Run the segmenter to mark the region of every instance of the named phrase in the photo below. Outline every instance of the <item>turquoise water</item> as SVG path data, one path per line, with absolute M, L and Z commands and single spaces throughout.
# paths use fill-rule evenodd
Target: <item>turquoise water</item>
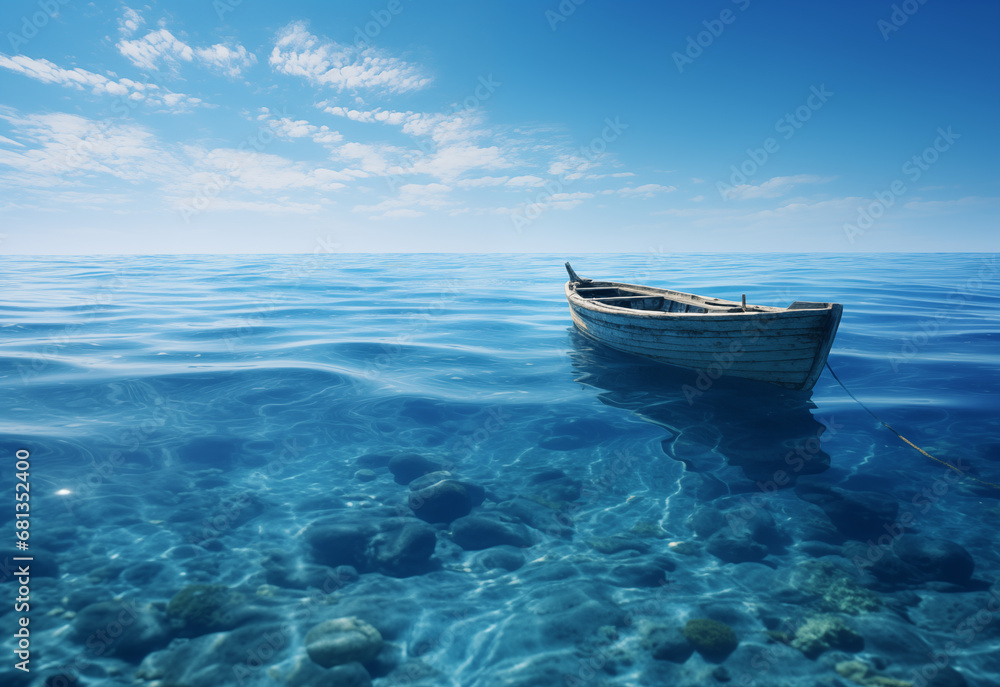
M 930 685 L 1000 685 L 1000 553 L 997 548 L 1000 491 L 970 478 L 1000 483 L 1000 264 L 990 255 L 650 255 L 621 256 L 367 255 L 6 258 L 0 302 L 1 451 L 7 457 L 0 520 L 7 530 L 6 557 L 15 555 L 15 451 L 30 451 L 31 674 L 15 670 L 16 578 L 5 568 L 1 684 L 48 685 L 463 685 L 853 685 L 879 676 Z M 722 379 L 694 398 L 695 373 L 661 367 L 596 346 L 573 332 L 563 293 L 565 258 L 582 274 L 768 305 L 804 300 L 841 302 L 845 313 L 829 361 L 846 385 L 879 416 L 919 446 L 959 467 L 961 475 L 907 447 L 851 400 L 826 371 L 810 394 Z M 310 631 L 328 620 L 351 617 L 375 627 L 383 640 L 341 667 L 323 668 L 309 655 Z

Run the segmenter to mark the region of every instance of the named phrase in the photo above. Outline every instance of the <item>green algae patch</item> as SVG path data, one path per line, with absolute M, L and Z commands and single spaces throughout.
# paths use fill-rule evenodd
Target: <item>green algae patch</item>
M 725 623 L 709 619 L 692 619 L 687 622 L 683 629 L 683 635 L 700 654 L 707 659 L 717 661 L 723 660 L 727 657 L 737 648 L 739 641 L 733 629 Z
M 167 607 L 167 614 L 173 623 L 187 634 L 198 635 L 232 628 L 233 622 L 233 613 L 244 601 L 244 596 L 223 585 L 212 585 L 198 584 L 185 587 L 172 598 Z

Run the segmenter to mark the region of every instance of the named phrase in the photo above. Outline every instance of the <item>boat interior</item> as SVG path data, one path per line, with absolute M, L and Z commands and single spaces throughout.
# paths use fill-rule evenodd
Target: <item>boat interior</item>
M 584 287 L 580 286 L 575 289 L 576 293 L 585 299 L 616 307 L 635 310 L 648 310 L 681 313 L 732 312 L 740 312 L 744 310 L 740 307 L 734 307 L 729 303 L 720 303 L 716 305 L 705 303 L 706 308 L 694 302 L 654 295 L 615 286 L 598 286 Z

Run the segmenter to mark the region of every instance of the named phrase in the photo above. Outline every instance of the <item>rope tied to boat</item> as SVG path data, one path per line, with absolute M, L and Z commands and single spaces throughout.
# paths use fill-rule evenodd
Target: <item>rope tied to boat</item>
M 856 402 L 872 417 L 880 424 L 891 432 L 908 445 L 928 458 L 937 462 L 958 473 L 963 477 L 984 485 L 1000 490 L 1000 485 L 969 475 L 965 471 L 950 463 L 934 456 L 908 439 L 886 422 L 881 419 L 850 391 L 834 371 L 827 360 L 826 366 L 834 378 L 849 396 Z

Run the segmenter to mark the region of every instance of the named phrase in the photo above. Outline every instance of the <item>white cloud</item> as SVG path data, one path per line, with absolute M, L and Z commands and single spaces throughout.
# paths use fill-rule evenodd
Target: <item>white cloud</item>
M 233 77 L 239 76 L 244 69 L 256 63 L 256 56 L 241 45 L 230 46 L 222 44 L 216 44 L 208 47 L 194 48 L 179 39 L 165 28 L 150 32 L 140 39 L 118 41 L 118 51 L 140 69 L 156 70 L 161 62 L 174 65 L 180 62 L 199 62 L 212 69 Z
M 373 123 L 378 122 L 393 125 L 401 125 L 418 114 L 413 112 L 390 111 L 379 108 L 372 110 L 363 110 L 351 109 L 340 106 L 328 105 L 327 101 L 317 104 L 323 107 L 324 111 L 335 116 L 343 117 L 355 121 Z
M 538 176 L 530 175 L 524 175 L 511 178 L 504 185 L 511 187 L 536 187 L 544 185 L 544 180 Z
M 574 178 L 582 178 L 588 180 L 594 180 L 606 178 L 622 178 L 635 176 L 634 172 L 618 172 L 620 173 L 600 174 L 592 173 L 584 175 L 576 174 L 573 175 Z
M 146 21 L 133 9 L 126 7 L 124 10 L 123 15 L 119 20 L 119 32 L 123 37 L 131 36 Z
M 572 200 L 564 201 L 553 201 L 549 204 L 553 209 L 567 210 L 571 209 L 579 205 L 584 201 L 577 199 Z
M 352 211 L 370 213 L 370 219 L 410 218 L 426 214 L 425 209 L 442 210 L 454 204 L 444 196 L 452 190 L 450 186 L 434 183 L 429 184 L 407 184 L 400 187 L 398 195 L 373 205 L 356 205 Z
M 0 143 L 7 145 L 11 145 L 19 147 L 24 147 L 23 144 L 9 138 L 0 135 Z
M 36 59 L 21 55 L 10 56 L 0 53 L 0 68 L 4 68 L 44 83 L 50 83 L 75 88 L 79 90 L 90 89 L 93 94 L 98 95 L 124 96 L 133 101 L 143 101 L 151 105 L 165 106 L 176 111 L 185 111 L 202 103 L 201 99 L 164 90 L 155 84 L 147 84 L 123 78 L 116 81 L 107 77 L 79 68 L 70 70 L 64 69 L 45 59 Z
M 409 172 L 404 166 L 411 155 L 410 151 L 400 147 L 383 144 L 369 144 L 351 141 L 335 148 L 331 151 L 331 157 L 353 161 L 365 175 L 385 176 L 390 175 L 401 175 Z
M 628 197 L 639 197 L 650 198 L 661 193 L 668 193 L 678 190 L 673 186 L 666 186 L 653 183 L 634 187 L 627 187 L 613 191 L 617 194 Z
M 175 209 L 256 209 L 264 211 L 312 212 L 318 210 L 329 192 L 338 190 L 365 173 L 352 170 L 337 170 L 250 149 L 226 148 L 206 149 L 200 146 L 165 145 L 153 133 L 136 124 L 100 122 L 65 113 L 21 115 L 10 108 L 0 107 L 0 118 L 8 123 L 26 145 L 16 149 L 0 148 L 0 171 L 0 184 L 27 190 L 66 187 L 79 189 L 78 194 L 60 196 L 64 202 L 89 208 L 113 190 L 111 180 L 115 180 L 129 197 L 142 198 L 144 193 L 156 193 Z M 416 187 L 407 190 L 410 195 L 420 195 Z M 101 194 L 93 194 L 89 189 L 99 189 Z
M 823 183 L 831 180 L 831 178 L 825 178 L 814 175 L 794 175 L 796 176 L 775 177 L 756 186 L 748 184 L 738 185 L 725 190 L 725 198 L 730 199 L 736 199 L 743 200 L 759 198 L 774 198 L 783 195 L 797 185 L 812 183 Z
M 370 89 L 398 93 L 421 89 L 432 81 L 417 66 L 394 57 L 373 47 L 360 48 L 321 39 L 309 33 L 304 22 L 292 22 L 279 32 L 269 60 L 273 68 L 280 73 L 304 78 L 311 82 L 340 90 Z
M 563 176 L 569 180 L 574 180 L 582 178 L 585 172 L 598 166 L 598 162 L 592 159 L 588 159 L 575 154 L 565 153 L 557 156 L 555 160 L 550 163 L 548 170 L 549 174 L 555 176 Z
M 222 44 L 216 44 L 206 48 L 194 48 L 195 57 L 209 67 L 232 77 L 238 77 L 244 69 L 256 63 L 256 56 L 241 45 L 229 46 Z
M 190 46 L 176 38 L 169 30 L 161 29 L 147 33 L 142 39 L 122 40 L 117 44 L 118 51 L 136 66 L 142 69 L 156 70 L 160 61 L 176 62 L 178 60 L 189 62 L 193 60 L 194 52 Z
M 220 148 L 211 150 L 189 147 L 185 149 L 192 162 L 193 172 L 175 186 L 186 188 L 197 188 L 216 183 L 224 183 L 227 188 L 231 187 L 255 191 L 278 191 L 296 189 L 314 189 L 328 191 L 345 188 L 345 182 L 355 179 L 351 173 L 294 162 L 274 154 L 231 148 Z
M 699 184 L 704 183 L 705 180 L 701 178 L 692 178 L 691 181 L 695 184 Z
M 502 185 L 508 181 L 509 177 L 505 176 L 499 177 L 489 176 L 470 179 L 465 179 L 455 182 L 455 185 L 464 188 L 490 187 Z
M 474 169 L 498 169 L 510 166 L 497 146 L 481 147 L 472 144 L 465 143 L 440 147 L 432 154 L 418 157 L 411 168 L 414 173 L 431 175 L 443 180 L 450 181 Z
M 151 178 L 183 173 L 183 169 L 175 157 L 158 148 L 155 138 L 150 132 L 133 124 L 103 124 L 75 115 L 61 113 L 21 116 L 7 111 L 0 112 L 0 118 L 10 122 L 22 137 L 33 145 L 30 149 L 11 151 L 0 149 L 0 165 L 16 169 L 25 186 L 49 187 L 81 184 L 82 180 L 96 174 L 107 175 L 132 183 L 138 183 Z
M 314 125 L 305 120 L 292 120 L 289 116 L 270 120 L 269 125 L 279 137 L 292 139 L 297 138 L 311 138 L 314 142 L 324 145 L 333 145 L 343 140 L 343 136 L 339 132 L 331 130 L 325 125 L 320 126 Z M 267 117 L 269 115 L 262 115 L 259 119 Z
M 705 200 L 707 198 L 703 195 L 699 195 L 692 198 L 690 199 L 694 202 L 701 202 Z

